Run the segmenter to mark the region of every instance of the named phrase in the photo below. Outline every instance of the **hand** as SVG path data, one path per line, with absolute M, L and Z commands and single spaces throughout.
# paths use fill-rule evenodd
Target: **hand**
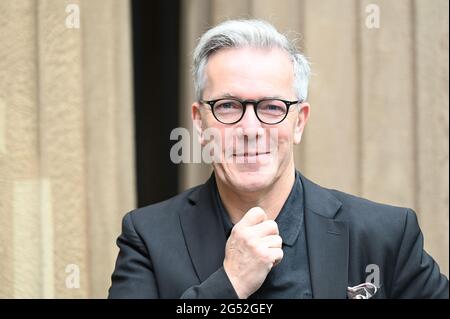
M 239 298 L 246 298 L 256 291 L 261 286 L 271 269 L 283 259 L 282 243 L 282 239 L 279 235 L 278 227 L 275 221 L 268 219 L 266 214 L 262 208 L 258 207 L 253 207 L 248 211 L 238 223 L 234 226 L 226 244 L 225 250 L 224 269 L 232 284 Z

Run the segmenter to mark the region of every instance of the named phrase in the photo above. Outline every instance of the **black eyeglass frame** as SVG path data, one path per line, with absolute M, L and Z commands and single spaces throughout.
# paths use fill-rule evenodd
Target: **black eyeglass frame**
M 252 104 L 254 107 L 255 116 L 257 117 L 260 122 L 269 125 L 275 125 L 280 123 L 288 116 L 290 106 L 297 104 L 303 103 L 303 100 L 289 101 L 281 99 L 275 98 L 267 98 L 259 100 L 242 100 L 235 98 L 222 98 L 211 100 L 199 100 L 200 103 L 208 104 L 211 108 L 212 113 L 215 119 L 219 122 L 223 124 L 232 125 L 237 123 L 244 117 L 246 110 L 248 104 Z M 221 100 L 229 100 L 236 101 L 242 104 L 243 110 L 240 118 L 235 121 L 230 123 L 226 123 L 218 119 L 214 111 L 214 105 Z M 273 100 L 283 102 L 286 106 L 286 112 L 283 118 L 277 122 L 273 123 L 269 123 L 262 120 L 258 115 L 257 110 L 258 106 L 261 102 L 268 101 L 275 101 Z

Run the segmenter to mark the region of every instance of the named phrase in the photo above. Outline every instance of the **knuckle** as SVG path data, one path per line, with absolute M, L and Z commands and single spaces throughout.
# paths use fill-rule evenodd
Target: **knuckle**
M 282 238 L 278 235 L 276 235 L 275 240 L 276 240 L 276 244 L 280 247 L 282 246 Z
M 237 232 L 241 232 L 245 230 L 246 227 L 244 223 L 241 222 L 243 221 L 240 221 L 234 225 L 232 229 Z
M 231 233 L 239 237 L 244 237 L 247 232 L 247 230 L 245 226 L 243 225 L 236 224 L 232 229 Z
M 276 234 L 278 234 L 278 226 L 276 222 L 272 220 L 268 220 L 270 221 L 267 221 L 267 224 L 270 231 Z
M 256 218 L 257 217 L 261 217 L 265 214 L 261 211 L 263 210 L 257 209 L 255 209 L 252 211 Z
M 267 250 L 262 246 L 257 246 L 256 248 L 255 246 L 255 251 L 257 255 L 258 255 L 260 259 L 264 260 L 266 259 L 268 254 L 267 255 Z
M 250 236 L 246 236 L 244 240 L 245 244 L 249 247 L 255 249 L 257 246 L 257 241 L 254 237 Z
M 247 244 L 248 240 L 249 242 L 249 237 L 247 233 L 244 229 L 239 229 L 232 233 L 233 239 L 237 242 Z M 230 236 L 231 238 L 231 235 Z
M 282 249 L 280 247 L 278 250 L 278 255 L 279 259 L 282 259 L 284 255 L 284 253 Z
M 263 262 L 267 264 L 269 264 L 273 263 L 273 259 L 271 255 L 270 257 L 270 254 L 265 253 L 262 257 Z
M 273 263 L 274 260 L 272 252 L 268 249 L 266 249 L 261 253 L 261 257 L 264 263 L 268 263 L 269 264 Z
M 265 214 L 264 213 L 262 210 L 258 209 L 252 209 L 250 212 L 252 218 L 258 219 L 263 218 Z
M 241 227 L 239 225 L 235 225 L 232 229 L 230 235 L 230 237 L 232 237 L 236 239 L 239 239 L 241 236 Z

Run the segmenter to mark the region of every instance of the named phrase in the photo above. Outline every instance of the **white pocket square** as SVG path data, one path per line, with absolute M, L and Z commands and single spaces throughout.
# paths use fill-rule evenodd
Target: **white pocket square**
M 352 287 L 347 287 L 347 295 L 349 299 L 369 299 L 373 297 L 376 293 L 378 289 L 375 285 L 369 282 L 368 282 Z

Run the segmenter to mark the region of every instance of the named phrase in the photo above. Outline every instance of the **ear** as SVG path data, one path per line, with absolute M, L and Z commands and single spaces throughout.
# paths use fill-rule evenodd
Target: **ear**
M 304 102 L 297 106 L 301 109 L 300 110 L 297 117 L 295 126 L 294 131 L 294 143 L 298 145 L 301 141 L 302 135 L 306 124 L 309 117 L 310 110 L 310 106 L 308 102 Z
M 198 102 L 194 102 L 191 107 L 191 115 L 193 123 L 193 128 L 196 130 L 198 138 L 200 145 L 203 145 L 204 141 L 203 136 L 203 123 L 202 114 L 200 109 L 200 105 Z

